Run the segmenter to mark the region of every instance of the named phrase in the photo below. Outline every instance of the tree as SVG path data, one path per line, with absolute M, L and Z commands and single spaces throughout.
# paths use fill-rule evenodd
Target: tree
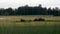
M 43 8 L 41 4 L 38 6 L 31 7 L 27 5 L 20 7 L 19 7 L 16 9 L 12 9 L 11 7 L 6 9 L 2 8 L 0 8 L 0 15 L 6 15 L 4 16 L 13 15 L 49 15 L 60 16 L 60 9 L 58 7 L 51 9 L 51 7 L 47 9 L 46 7 Z

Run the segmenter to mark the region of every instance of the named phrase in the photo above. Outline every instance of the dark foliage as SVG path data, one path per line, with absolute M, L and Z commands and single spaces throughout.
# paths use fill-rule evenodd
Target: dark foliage
M 21 22 L 25 22 L 25 20 L 23 19 L 21 19 Z
M 0 15 L 8 16 L 13 15 L 49 15 L 60 16 L 60 9 L 57 7 L 52 9 L 50 8 L 47 9 L 45 6 L 44 9 L 41 5 L 33 7 L 31 7 L 27 5 L 25 6 L 19 7 L 16 9 L 11 9 L 13 8 L 3 9 L 5 8 L 2 9 L 1 7 L 0 11 Z
M 38 18 L 34 19 L 33 21 L 45 21 L 45 19 L 41 18 L 36 19 Z

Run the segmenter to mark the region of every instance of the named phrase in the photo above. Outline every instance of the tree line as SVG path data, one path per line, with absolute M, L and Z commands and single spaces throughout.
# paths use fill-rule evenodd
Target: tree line
M 16 15 L 49 15 L 60 16 L 60 9 L 57 7 L 52 9 L 50 8 L 47 9 L 46 7 L 42 7 L 41 5 L 37 6 L 31 7 L 27 5 L 19 7 L 17 9 L 7 8 L 8 9 L 0 8 L 0 14 L 1 16 L 5 16 Z

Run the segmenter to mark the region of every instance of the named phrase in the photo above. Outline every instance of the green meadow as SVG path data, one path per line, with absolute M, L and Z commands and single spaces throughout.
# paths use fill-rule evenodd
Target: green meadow
M 46 19 L 46 21 L 26 21 L 26 22 L 21 22 L 20 19 L 23 18 L 23 19 L 30 19 L 33 20 L 34 18 L 39 18 L 37 16 L 33 16 L 33 17 L 32 16 L 29 17 L 30 16 L 26 17 L 26 16 L 0 16 L 1 19 L 0 19 L 0 34 L 60 34 L 60 17 L 55 17 L 53 16 L 53 17 L 48 17 L 46 16 L 44 17 L 42 16 L 44 18 Z M 56 18 L 56 20 L 53 19 Z M 30 18 L 33 18 L 33 19 Z M 10 18 L 8 19 L 8 18 Z M 40 17 L 41 17 L 41 16 Z M 26 17 L 26 18 L 25 17 Z M 3 18 L 4 18 L 4 19 Z M 59 19 L 58 18 L 59 18 Z M 50 20 L 49 20 L 50 19 Z

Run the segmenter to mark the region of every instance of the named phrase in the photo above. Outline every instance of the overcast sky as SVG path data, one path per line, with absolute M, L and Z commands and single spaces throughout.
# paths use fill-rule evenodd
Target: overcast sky
M 33 6 L 39 6 L 37 5 L 42 4 L 43 7 L 53 7 L 51 8 L 55 7 L 59 7 L 60 9 L 60 0 L 0 0 L 0 8 L 9 8 L 7 7 L 17 8 L 17 7 L 26 5 Z

